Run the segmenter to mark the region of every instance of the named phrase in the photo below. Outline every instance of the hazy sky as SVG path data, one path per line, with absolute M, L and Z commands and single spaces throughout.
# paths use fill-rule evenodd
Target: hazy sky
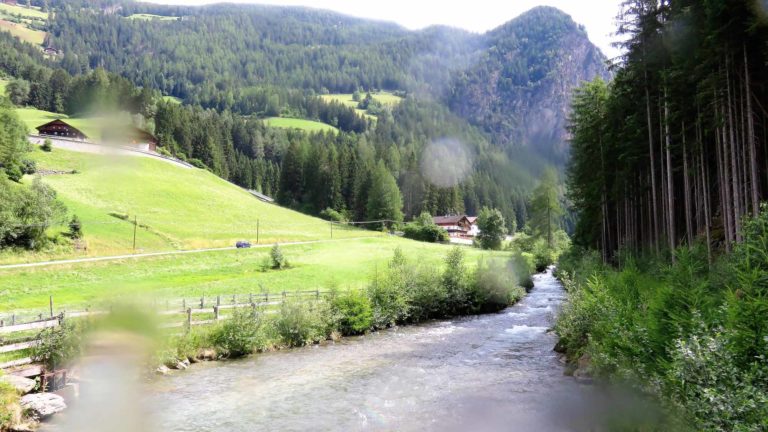
M 571 15 L 575 21 L 585 26 L 592 41 L 610 57 L 616 56 L 619 52 L 610 46 L 614 38 L 610 35 L 615 32 L 615 20 L 621 0 L 466 0 L 462 1 L 440 0 L 238 0 L 229 0 L 228 3 L 254 3 L 312 7 L 332 10 L 355 16 L 396 22 L 410 29 L 418 29 L 434 24 L 442 24 L 477 32 L 484 32 L 501 24 L 536 6 L 547 5 L 556 7 Z M 197 5 L 222 2 L 214 0 L 149 0 L 157 3 L 174 4 Z

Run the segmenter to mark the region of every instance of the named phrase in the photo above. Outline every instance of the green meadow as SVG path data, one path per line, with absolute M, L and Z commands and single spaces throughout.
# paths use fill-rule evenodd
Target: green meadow
M 302 119 L 277 117 L 265 118 L 264 122 L 269 126 L 272 127 L 292 129 L 301 129 L 309 132 L 330 131 L 338 132 L 338 129 L 325 123 L 315 121 Z
M 0 3 L 0 15 L 4 15 L 19 16 L 32 19 L 39 20 L 47 20 L 48 16 L 47 12 L 42 12 L 39 7 L 35 7 L 29 8 L 16 5 L 9 5 L 4 3 Z
M 31 29 L 22 24 L 0 19 L 0 31 L 4 31 L 8 32 L 22 40 L 36 45 L 42 45 L 45 39 L 46 33 L 42 31 Z
M 379 269 L 383 269 L 398 246 L 413 263 L 439 267 L 450 247 L 443 245 L 422 243 L 395 237 L 381 235 L 375 238 L 349 239 L 311 244 L 282 246 L 283 253 L 290 263 L 290 269 L 263 271 L 263 264 L 268 258 L 270 247 L 220 251 L 82 263 L 53 265 L 45 267 L 0 270 L 0 313 L 44 310 L 47 306 L 49 295 L 53 296 L 58 308 L 81 309 L 89 305 L 96 306 L 103 300 L 137 296 L 162 303 L 168 299 L 226 296 L 238 294 L 300 290 L 362 288 Z M 466 247 L 467 263 L 474 266 L 482 257 L 501 255 Z
M 171 16 L 165 16 L 150 14 L 134 14 L 126 18 L 136 20 L 142 20 L 151 21 L 155 20 L 162 21 L 174 21 L 179 19 L 179 17 Z
M 67 207 L 70 215 L 75 214 L 82 220 L 87 250 L 66 253 L 54 252 L 51 257 L 114 255 L 133 252 L 134 218 L 137 222 L 136 251 L 147 252 L 232 246 L 236 241 L 285 242 L 330 239 L 329 222 L 258 200 L 248 192 L 204 170 L 182 167 L 151 157 L 103 155 L 72 152 L 55 148 L 50 154 L 36 148 L 31 155 L 39 170 L 76 172 L 72 174 L 45 175 L 42 180 L 55 189 L 58 197 Z M 45 257 L 38 254 L 7 254 L 0 257 L 0 262 L 37 261 Z M 334 232 L 334 238 L 381 235 L 370 231 L 348 228 Z M 51 230 L 66 230 L 65 225 Z M 24 181 L 31 182 L 29 175 Z

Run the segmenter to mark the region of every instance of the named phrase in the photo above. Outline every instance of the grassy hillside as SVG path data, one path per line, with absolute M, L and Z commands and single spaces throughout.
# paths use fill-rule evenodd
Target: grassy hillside
M 111 156 L 79 153 L 56 149 L 50 154 L 36 149 L 30 156 L 37 162 L 38 170 L 76 171 L 76 174 L 45 175 L 42 180 L 52 186 L 71 213 L 82 219 L 87 249 L 74 255 L 97 256 L 133 252 L 133 218 L 137 218 L 139 228 L 136 233 L 136 247 L 140 252 L 232 246 L 238 240 L 256 241 L 257 233 L 262 243 L 330 239 L 330 227 L 327 222 L 260 201 L 247 192 L 204 170 L 184 168 L 153 158 L 128 156 Z M 336 229 L 333 238 L 381 235 L 370 231 Z M 0 262 L 39 260 L 42 256 L 6 254 L 0 257 Z M 73 254 L 56 253 L 56 257 Z
M 68 123 L 82 131 L 89 137 L 98 140 L 101 136 L 102 127 L 100 127 L 98 121 L 93 118 L 83 118 L 69 117 L 65 114 L 50 112 L 41 110 L 34 108 L 17 108 L 15 111 L 19 117 L 27 126 L 30 132 L 34 133 L 36 127 L 56 119 L 65 119 Z
M 375 118 L 377 117 L 367 114 L 366 110 L 358 109 L 358 102 L 354 101 L 353 94 L 349 93 L 345 94 L 339 93 L 337 94 L 329 94 L 320 96 L 327 102 L 335 101 L 355 109 L 358 114 L 363 115 L 369 118 Z M 372 93 L 372 97 L 385 105 L 393 106 L 401 102 L 402 98 L 393 94 L 390 92 L 383 91 L 378 93 Z M 362 94 L 363 98 L 366 94 Z
M 2 79 L 0 79 L 0 95 L 5 95 L 5 90 L 8 83 L 8 80 Z
M 342 289 L 362 287 L 376 271 L 386 265 L 395 248 L 399 247 L 411 261 L 437 266 L 449 251 L 449 246 L 423 243 L 388 236 L 375 238 L 345 240 L 323 243 L 283 246 L 283 252 L 292 265 L 290 269 L 279 271 L 262 271 L 261 265 L 269 253 L 269 248 L 247 249 L 102 262 L 72 264 L 28 269 L 0 270 L 0 283 L 4 288 L 0 293 L 0 313 L 31 311 L 46 308 L 49 295 L 53 295 L 58 307 L 81 308 L 110 297 L 140 295 L 152 299 L 174 299 L 207 296 L 256 293 L 263 289 L 273 292 L 316 289 L 326 290 L 335 287 Z M 501 254 L 466 248 L 467 263 L 474 266 L 480 258 Z
M 9 5 L 4 3 L 0 3 L 0 15 L 20 16 L 21 17 L 38 20 L 47 20 L 48 14 L 39 10 L 41 9 L 36 7 L 28 8 L 26 7 Z
M 134 14 L 126 18 L 137 20 L 145 20 L 150 21 L 154 20 L 165 21 L 171 21 L 178 20 L 180 17 L 170 16 L 165 16 L 150 14 Z
M 37 45 L 42 45 L 45 39 L 46 32 L 31 29 L 21 24 L 0 19 L 0 31 L 4 31 L 8 32 L 22 40 Z
M 264 120 L 267 125 L 271 127 L 294 129 L 301 129 L 309 132 L 324 131 L 332 131 L 336 132 L 339 130 L 333 126 L 320 122 L 302 119 L 275 117 L 271 117 Z

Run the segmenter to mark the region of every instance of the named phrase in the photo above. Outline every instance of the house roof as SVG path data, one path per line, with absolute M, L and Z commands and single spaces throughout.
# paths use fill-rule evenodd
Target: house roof
M 476 222 L 477 218 L 476 216 L 467 216 L 468 221 L 473 224 Z
M 439 216 L 433 217 L 434 223 L 438 225 L 455 225 L 464 219 L 467 219 L 467 217 L 463 215 L 453 215 L 449 216 Z
M 39 131 L 44 128 L 48 126 L 52 126 L 56 125 L 65 126 L 70 128 L 82 135 L 87 137 L 87 135 L 83 132 L 77 128 L 68 123 L 67 123 L 60 119 L 57 119 L 52 121 L 36 127 L 37 130 Z

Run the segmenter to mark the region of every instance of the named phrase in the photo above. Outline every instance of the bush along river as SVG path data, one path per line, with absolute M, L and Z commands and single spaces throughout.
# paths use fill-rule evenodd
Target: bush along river
M 522 301 L 500 313 L 398 328 L 343 340 L 334 344 L 262 354 L 239 360 L 197 364 L 186 372 L 155 380 L 145 401 L 154 429 L 163 431 L 344 430 L 484 430 L 557 431 L 602 429 L 595 406 L 606 404 L 598 400 L 597 390 L 564 375 L 564 368 L 553 349 L 557 337 L 548 331 L 565 296 L 562 285 L 549 272 L 534 276 L 534 289 Z

